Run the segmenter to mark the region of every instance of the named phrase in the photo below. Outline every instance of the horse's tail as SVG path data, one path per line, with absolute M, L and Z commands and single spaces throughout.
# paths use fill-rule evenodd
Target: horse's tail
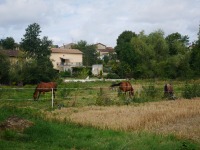
M 120 83 L 112 84 L 110 87 L 120 86 L 121 82 Z

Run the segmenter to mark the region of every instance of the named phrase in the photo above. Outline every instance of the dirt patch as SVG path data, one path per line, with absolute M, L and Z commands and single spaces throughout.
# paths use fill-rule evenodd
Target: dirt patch
M 12 116 L 10 117 L 0 124 L 0 131 L 5 130 L 14 130 L 19 132 L 23 132 L 24 130 L 25 129 L 33 125 L 34 125 L 34 123 L 28 120 L 21 118 L 20 118 L 16 116 Z

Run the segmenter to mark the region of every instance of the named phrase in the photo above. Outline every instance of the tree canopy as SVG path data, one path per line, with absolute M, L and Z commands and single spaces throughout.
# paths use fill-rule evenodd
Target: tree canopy
M 188 36 L 183 36 L 178 32 L 170 34 L 166 38 L 163 30 L 159 30 L 152 32 L 146 36 L 143 30 L 138 35 L 131 31 L 125 31 L 118 37 L 117 41 L 117 45 L 115 48 L 119 61 L 120 61 L 118 69 L 114 68 L 114 72 L 123 77 L 127 77 L 128 74 L 135 78 L 172 78 L 170 79 L 179 78 L 185 78 L 189 76 L 191 71 L 189 63 L 190 53 L 188 47 L 188 40 L 189 40 Z M 194 66 L 199 66 L 195 64 Z
M 15 48 L 16 46 L 15 40 L 11 37 L 7 37 L 6 39 L 2 39 L 0 40 L 0 44 L 2 47 L 2 48 L 7 50 L 10 49 L 11 50 Z
M 91 66 L 96 63 L 98 58 L 96 57 L 98 56 L 96 52 L 96 48 L 95 45 L 91 45 L 87 44 L 87 42 L 82 40 L 78 42 L 76 43 L 78 44 L 73 45 L 72 48 L 77 49 L 79 49 L 82 53 L 83 51 L 83 65 L 86 66 Z
M 40 28 L 39 24 L 35 23 L 32 24 L 27 27 L 26 32 L 24 35 L 24 38 L 22 38 L 21 47 L 26 54 L 27 57 L 30 58 L 29 63 L 32 65 L 28 67 L 26 67 L 24 68 L 29 70 L 26 72 L 27 76 L 32 76 L 31 77 L 29 81 L 26 81 L 32 83 L 37 83 L 41 81 L 49 81 L 55 78 L 56 77 L 56 73 L 54 69 L 53 70 L 53 65 L 50 59 L 51 52 L 50 48 L 52 44 L 52 41 L 47 39 L 49 38 L 45 36 L 41 39 L 40 36 L 41 31 Z

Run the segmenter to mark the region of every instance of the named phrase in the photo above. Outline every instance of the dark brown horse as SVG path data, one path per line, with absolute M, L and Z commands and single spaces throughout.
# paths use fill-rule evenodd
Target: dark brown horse
M 53 88 L 53 95 L 55 99 L 55 92 L 57 89 L 57 84 L 54 82 L 50 82 L 44 83 L 46 82 L 42 82 L 40 83 L 36 86 L 35 91 L 33 95 L 34 100 L 38 100 L 40 96 L 41 93 L 45 94 L 43 93 L 47 92 L 51 92 Z
M 112 84 L 110 87 L 112 88 L 116 86 L 120 86 L 119 87 L 120 92 L 124 92 L 126 94 L 128 91 L 129 95 L 129 96 L 133 96 L 134 94 L 134 90 L 130 82 L 126 81 L 124 81 L 116 84 Z
M 172 84 L 165 84 L 164 87 L 164 97 L 167 97 L 171 99 L 171 98 L 174 99 L 174 92 Z

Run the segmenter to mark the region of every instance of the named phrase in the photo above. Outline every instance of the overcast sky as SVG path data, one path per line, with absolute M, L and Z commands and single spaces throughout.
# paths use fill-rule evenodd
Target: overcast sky
M 23 37 L 26 28 L 33 23 L 38 23 L 40 26 L 42 31 L 41 36 L 47 36 L 52 40 L 54 44 L 61 46 L 66 43 L 77 42 L 84 39 L 89 44 L 101 43 L 112 47 L 116 46 L 116 41 L 118 37 L 123 31 L 128 30 L 137 33 L 143 30 L 148 34 L 162 28 L 166 36 L 172 33 L 178 32 L 183 35 L 188 35 L 191 41 L 196 41 L 200 23 L 200 0 L 0 0 L 0 39 L 3 39 L 7 37 L 13 37 L 16 42 L 20 42 Z

